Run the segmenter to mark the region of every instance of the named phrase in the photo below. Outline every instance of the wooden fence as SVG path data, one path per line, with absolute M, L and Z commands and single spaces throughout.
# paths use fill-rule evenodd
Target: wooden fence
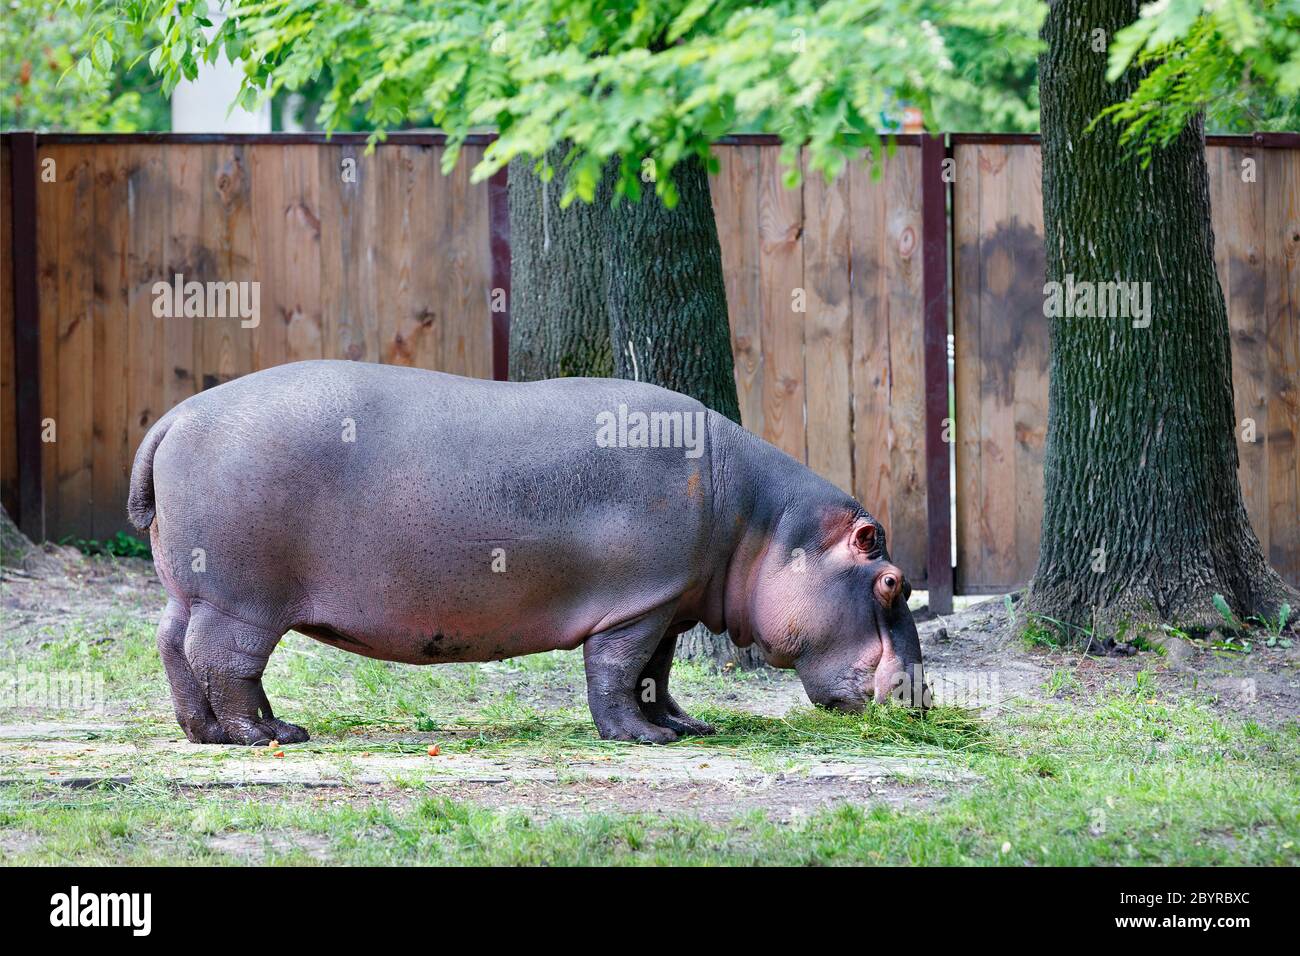
M 952 222 L 955 345 L 957 590 L 964 593 L 1001 592 L 1028 580 L 1036 563 L 1043 504 L 1043 457 L 1048 405 L 1048 324 L 1043 314 L 1044 256 L 1040 153 L 1035 137 L 957 137 Z M 1300 582 L 1300 262 L 1300 139 L 1289 137 L 1211 137 L 1207 149 L 1217 265 L 1229 312 L 1241 485 L 1253 526 L 1272 564 L 1294 585 Z M 1239 426 L 1248 418 L 1254 423 L 1254 440 Z
M 476 141 L 451 176 L 440 176 L 441 140 L 425 134 L 396 136 L 369 156 L 358 137 L 55 136 L 0 136 L 0 281 L 0 495 L 30 532 L 102 539 L 127 528 L 123 506 L 134 448 L 157 416 L 202 388 L 271 364 L 322 356 L 408 364 L 480 376 L 503 375 L 508 313 L 493 312 L 493 289 L 509 289 L 504 181 L 471 186 L 468 176 L 485 143 Z M 862 163 L 831 183 L 810 175 L 799 190 L 784 189 L 777 145 L 766 137 L 735 137 L 720 145 L 713 194 L 724 259 L 740 400 L 745 425 L 854 494 L 885 522 L 895 558 L 920 587 L 950 588 L 947 430 L 955 441 L 956 588 L 974 594 L 1023 584 L 1034 568 L 1042 509 L 1042 454 L 1047 412 L 1047 323 L 1045 318 L 1039 147 L 1030 137 L 952 136 L 949 143 L 904 136 L 876 180 Z M 1230 309 L 1238 418 L 1256 421 L 1256 442 L 1241 444 L 1241 479 L 1251 517 L 1272 561 L 1292 582 L 1300 582 L 1300 382 L 1300 149 L 1291 141 L 1224 137 L 1208 145 L 1219 270 Z M 188 281 L 259 281 L 261 323 L 245 330 L 237 319 L 155 319 L 153 286 L 180 273 Z M 947 429 L 949 374 L 943 351 L 949 320 L 954 339 L 953 386 L 956 421 Z M 57 441 L 39 442 L 45 420 L 53 420 Z M 1241 178 L 1245 158 L 1258 164 L 1253 183 Z M 955 177 L 939 177 L 944 157 L 952 158 Z M 946 292 L 951 241 L 951 320 Z

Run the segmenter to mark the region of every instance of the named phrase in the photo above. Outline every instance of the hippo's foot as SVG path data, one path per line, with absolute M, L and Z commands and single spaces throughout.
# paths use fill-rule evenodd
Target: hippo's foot
M 180 601 L 170 601 L 158 631 L 158 646 L 167 671 L 178 721 L 190 741 L 197 743 L 250 745 L 306 742 L 310 735 L 302 728 L 275 718 L 260 679 L 272 649 L 281 635 L 237 619 L 204 602 L 195 602 L 188 610 Z
M 194 723 L 182 726 L 187 738 L 194 743 L 218 744 L 263 745 L 273 742 L 284 743 L 301 743 L 310 739 L 306 730 L 290 723 L 276 719 L 243 722 L 237 729 L 236 734 L 232 735 L 215 718 L 202 724 Z
M 181 726 L 187 739 L 193 743 L 218 744 L 231 744 L 231 740 L 214 716 L 211 720 L 193 720 L 187 723 L 182 721 Z
M 707 736 L 716 733 L 715 728 L 688 715 L 668 692 L 668 683 L 677 640 L 676 634 L 662 637 L 654 653 L 643 669 L 637 682 L 639 707 L 644 717 L 654 725 L 671 730 L 681 736 Z
M 221 742 L 251 746 L 264 746 L 272 742 L 285 743 L 298 743 L 305 742 L 310 738 L 304 728 L 273 718 L 262 720 L 235 719 L 222 726 L 228 739 L 206 742 Z
M 664 744 L 676 741 L 686 729 L 684 724 L 669 724 L 666 710 L 667 668 L 664 664 L 665 647 L 669 667 L 675 638 L 665 639 L 664 634 L 670 621 L 671 609 L 664 608 L 614 629 L 591 636 L 584 645 L 584 664 L 587 678 L 588 700 L 593 719 L 602 739 Z
M 679 734 L 670 728 L 656 725 L 642 719 L 623 719 L 606 717 L 596 720 L 597 729 L 601 739 L 660 744 L 672 743 L 679 739 Z
M 694 718 L 684 713 L 669 697 L 669 707 L 656 712 L 644 711 L 648 720 L 659 726 L 672 730 L 681 736 L 708 736 L 713 735 L 717 732 L 715 727 Z

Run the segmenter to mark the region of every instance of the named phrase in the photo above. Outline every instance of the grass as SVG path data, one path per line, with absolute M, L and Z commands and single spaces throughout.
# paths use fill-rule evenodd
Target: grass
M 737 710 L 732 697 L 764 694 L 767 677 L 723 675 L 687 665 L 674 668 L 674 690 L 720 730 L 717 737 L 681 745 L 741 757 L 773 770 L 825 759 L 898 758 L 948 768 L 957 782 L 927 782 L 925 800 L 847 805 L 782 818 L 756 811 L 713 822 L 690 814 L 584 812 L 538 816 L 447 799 L 431 791 L 438 778 L 417 773 L 390 782 L 378 799 L 361 789 L 243 788 L 212 790 L 178 786 L 144 752 L 121 757 L 126 785 L 77 790 L 34 777 L 0 787 L 0 854 L 6 863 L 291 863 L 804 864 L 1295 864 L 1300 861 L 1300 730 L 1294 722 L 1278 728 L 1219 715 L 1194 699 L 1163 694 L 1156 679 L 1150 666 L 1089 695 L 1068 667 L 1058 667 L 1047 681 L 1055 701 L 1011 701 L 995 714 L 937 707 L 922 718 L 896 707 L 873 707 L 858 716 L 799 708 L 780 718 Z M 316 735 L 289 756 L 322 755 L 336 761 L 346 785 L 352 761 L 368 753 L 418 753 L 424 733 L 438 736 L 445 752 L 555 762 L 638 754 L 636 746 L 599 741 L 584 707 L 579 654 L 553 654 L 482 666 L 399 667 L 346 655 L 291 636 L 273 658 L 266 681 L 271 699 Z M 28 671 L 102 671 L 109 700 L 130 704 L 99 737 L 129 742 L 176 735 L 150 626 L 125 616 L 68 627 L 21 657 Z M 226 750 L 201 759 L 225 760 Z
M 321 856 L 343 863 L 550 863 L 797 864 L 801 863 L 1018 864 L 1056 865 L 1142 863 L 1295 865 L 1297 855 L 1297 735 L 1248 724 L 1228 726 L 1194 705 L 1161 703 L 1137 692 L 1114 695 L 1093 713 L 1055 704 L 1013 716 L 1009 732 L 996 732 L 950 756 L 980 775 L 980 783 L 925 809 L 846 805 L 790 821 L 750 813 L 718 825 L 683 816 L 596 813 L 546 820 L 426 795 L 417 783 L 409 800 L 319 799 L 306 790 L 267 800 L 266 791 L 203 793 L 154 784 L 133 784 L 120 789 L 72 791 L 33 785 L 0 788 L 0 841 L 8 830 L 32 845 L 15 853 L 12 862 L 229 863 L 213 838 L 234 834 L 265 862 L 309 863 Z M 855 752 L 872 733 L 848 734 L 850 719 L 834 720 L 829 733 L 823 717 L 804 714 L 778 729 L 761 725 L 761 735 L 776 733 L 786 747 L 801 748 L 810 734 L 826 745 L 828 737 Z

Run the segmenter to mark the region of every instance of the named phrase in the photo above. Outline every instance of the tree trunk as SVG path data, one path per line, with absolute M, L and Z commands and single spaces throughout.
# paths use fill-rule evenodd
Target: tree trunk
M 1200 632 L 1222 622 L 1211 601 L 1220 592 L 1240 615 L 1271 613 L 1294 594 L 1268 566 L 1245 510 L 1238 480 L 1229 334 L 1225 303 L 1215 270 L 1202 122 L 1192 123 L 1169 147 L 1156 150 L 1147 169 L 1120 149 L 1117 129 L 1106 121 L 1085 132 L 1101 109 L 1128 96 L 1138 78 L 1132 71 L 1113 85 L 1105 81 L 1106 55 L 1093 48 L 1094 30 L 1109 38 L 1137 17 L 1139 0 L 1053 0 L 1042 31 L 1047 47 L 1040 60 L 1043 192 L 1048 283 L 1087 282 L 1149 283 L 1149 320 L 1098 308 L 1098 317 L 1052 317 L 1049 413 L 1044 465 L 1046 492 L 1039 563 L 1028 595 L 1028 610 L 1092 632 L 1098 644 L 1164 622 Z
M 546 189 L 533 171 L 531 159 L 511 162 L 509 181 L 512 280 L 510 374 L 515 381 L 570 376 L 620 377 L 654 383 L 687 394 L 736 421 L 740 420 L 718 236 L 705 167 L 696 160 L 681 164 L 674 174 L 680 197 L 676 208 L 669 210 L 650 192 L 638 203 L 623 202 L 611 208 L 614 164 L 608 166 L 593 203 L 573 202 L 566 211 L 559 208 L 564 146 L 549 154 L 557 177 Z M 726 637 L 697 626 L 678 640 L 678 656 L 749 669 L 764 663 L 756 648 L 739 649 Z
M 680 199 L 675 209 L 667 210 L 657 196 L 648 190 L 638 203 L 623 202 L 611 211 L 610 268 L 607 274 L 607 301 L 616 370 L 619 377 L 651 382 L 691 396 L 740 424 L 740 417 L 720 249 L 707 172 L 701 161 L 691 158 L 678 165 L 673 173 Z
M 601 250 L 611 214 L 608 174 L 593 203 L 574 202 L 566 209 L 560 209 L 562 168 L 560 164 L 569 147 L 561 145 L 547 155 L 557 177 L 547 186 L 533 171 L 534 160 L 520 157 L 510 163 L 508 182 L 511 246 L 511 313 L 509 360 L 511 380 L 527 381 L 558 377 L 613 377 L 614 367 L 605 301 L 605 277 L 609 262 Z

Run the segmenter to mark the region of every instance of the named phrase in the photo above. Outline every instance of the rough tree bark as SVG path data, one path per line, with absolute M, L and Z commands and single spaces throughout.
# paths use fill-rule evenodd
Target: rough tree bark
M 1282 601 L 1296 596 L 1268 566 L 1243 504 L 1239 483 L 1228 321 L 1215 267 L 1202 122 L 1190 123 L 1175 142 L 1155 152 L 1147 169 L 1120 149 L 1116 127 L 1106 122 L 1086 131 L 1101 109 L 1128 96 L 1137 80 L 1132 72 L 1112 85 L 1105 80 L 1106 54 L 1094 51 L 1094 30 L 1109 38 L 1136 18 L 1140 0 L 1053 0 L 1043 28 L 1046 49 L 1039 60 L 1046 257 L 1048 282 L 1150 282 L 1150 326 L 1136 328 L 1129 317 L 1056 317 L 1051 326 L 1049 414 L 1044 466 L 1046 490 L 1040 557 L 1027 600 L 1027 610 L 1091 630 L 1100 643 L 1165 621 L 1198 632 L 1221 623 L 1211 598 L 1221 592 L 1239 614 L 1274 614 Z
M 692 158 L 676 166 L 673 176 L 680 196 L 676 208 L 668 210 L 652 192 L 645 193 L 639 203 L 623 202 L 610 211 L 609 256 L 611 267 L 607 274 L 607 307 L 617 376 L 651 382 L 689 395 L 739 423 L 740 417 L 718 232 L 711 202 L 707 171 L 701 161 Z
M 607 221 L 611 213 L 608 177 L 601 185 L 594 203 L 573 202 L 567 209 L 560 209 L 561 184 L 553 180 L 547 187 L 533 171 L 534 160 L 526 157 L 512 160 L 508 172 L 511 243 L 511 311 L 509 361 L 511 380 L 526 381 L 558 377 L 612 377 L 614 369 L 605 299 L 606 257 L 600 254 L 600 240 L 608 231 Z M 558 146 L 548 154 L 549 163 L 558 170 L 568 147 Z
M 698 162 L 682 163 L 674 174 L 680 200 L 676 208 L 668 210 L 651 192 L 638 203 L 611 204 L 614 168 L 608 167 L 592 204 L 574 203 L 560 210 L 563 146 L 549 155 L 557 177 L 545 190 L 529 159 L 513 161 L 509 173 L 512 280 L 510 374 L 515 381 L 568 376 L 614 376 L 648 381 L 687 394 L 736 421 L 740 420 L 718 236 L 705 168 Z M 677 656 L 750 669 L 763 663 L 756 648 L 739 649 L 724 635 L 715 636 L 699 626 L 679 638 Z

